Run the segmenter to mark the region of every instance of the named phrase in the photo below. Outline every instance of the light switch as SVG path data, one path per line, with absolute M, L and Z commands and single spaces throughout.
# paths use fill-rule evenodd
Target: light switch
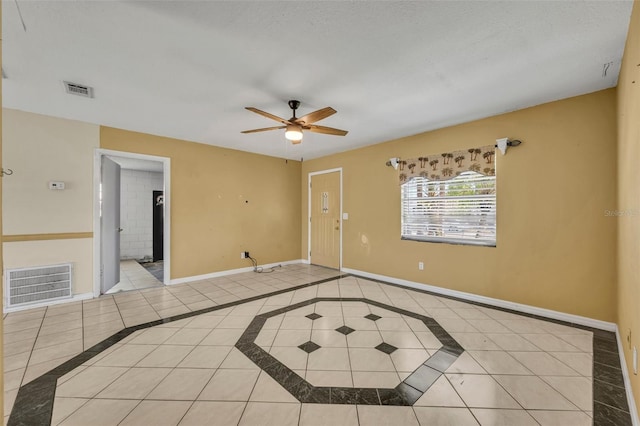
M 49 189 L 54 190 L 64 190 L 65 188 L 65 182 L 59 181 L 50 181 L 49 184 Z
M 343 213 L 342 215 L 342 219 L 344 220 L 348 220 L 349 218 L 349 214 L 347 213 Z

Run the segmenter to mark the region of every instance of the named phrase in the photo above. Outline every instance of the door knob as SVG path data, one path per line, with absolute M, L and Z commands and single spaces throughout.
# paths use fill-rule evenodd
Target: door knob
M 122 232 L 123 230 L 123 228 L 118 228 L 118 232 Z

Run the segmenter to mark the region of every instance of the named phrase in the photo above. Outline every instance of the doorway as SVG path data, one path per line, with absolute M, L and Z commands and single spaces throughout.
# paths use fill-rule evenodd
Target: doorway
M 95 190 L 94 205 L 94 296 L 163 285 L 170 281 L 169 232 L 170 227 L 169 208 L 170 161 L 168 158 L 97 149 L 94 164 L 95 168 L 94 179 Z
M 311 173 L 309 175 L 309 260 L 311 264 L 337 269 L 341 269 L 342 265 L 342 168 Z

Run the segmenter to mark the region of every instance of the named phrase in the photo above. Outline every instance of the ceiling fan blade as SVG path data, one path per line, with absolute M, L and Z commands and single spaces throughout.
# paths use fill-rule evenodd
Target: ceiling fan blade
M 338 112 L 331 107 L 326 107 L 321 109 L 305 115 L 305 116 L 297 118 L 296 122 L 304 122 L 306 125 L 314 123 L 330 116 Z
M 246 107 L 244 108 L 248 110 L 263 116 L 279 122 L 285 124 L 292 124 L 290 121 L 274 115 L 258 109 L 254 107 Z
M 274 130 L 280 129 L 284 129 L 287 127 L 285 126 L 278 126 L 274 127 L 262 128 L 257 129 L 249 130 L 242 131 L 243 134 L 260 132 Z
M 319 133 L 334 135 L 340 136 L 344 136 L 349 132 L 347 131 L 333 128 L 329 127 L 315 125 L 312 125 L 308 126 L 304 126 L 303 128 L 308 130 L 312 132 Z

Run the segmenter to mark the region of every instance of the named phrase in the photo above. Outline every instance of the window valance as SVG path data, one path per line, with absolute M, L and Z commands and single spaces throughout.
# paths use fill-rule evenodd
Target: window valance
M 452 179 L 464 172 L 471 171 L 487 176 L 491 176 L 495 175 L 495 145 L 489 145 L 481 147 L 426 156 L 398 161 L 399 179 L 399 184 L 401 185 L 418 176 L 435 181 L 440 181 Z

